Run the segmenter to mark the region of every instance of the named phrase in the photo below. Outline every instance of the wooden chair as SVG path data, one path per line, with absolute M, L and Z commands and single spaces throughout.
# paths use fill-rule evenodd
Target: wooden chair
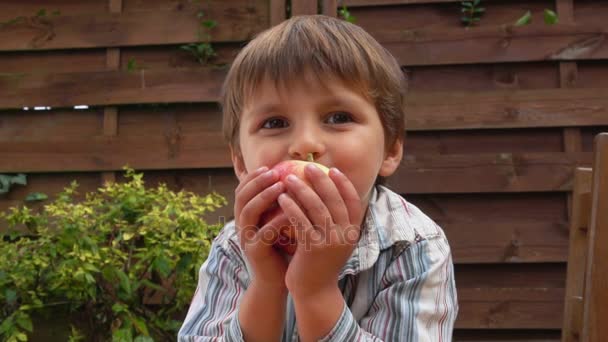
M 604 133 L 596 136 L 593 168 L 577 168 L 575 172 L 572 201 L 572 213 L 570 225 L 570 235 L 564 318 L 562 334 L 562 342 L 583 341 L 588 342 L 605 341 L 608 334 L 608 134 Z

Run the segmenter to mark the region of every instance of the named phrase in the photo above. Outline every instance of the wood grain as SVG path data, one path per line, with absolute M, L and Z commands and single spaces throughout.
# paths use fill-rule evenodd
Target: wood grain
M 115 13 L 105 12 L 95 12 L 54 16 L 50 15 L 40 18 L 34 16 L 0 28 L 0 51 L 64 49 L 132 46 L 150 45 L 179 44 L 199 41 L 200 20 L 196 15 L 201 9 L 192 3 L 170 10 L 152 10 Z M 237 0 L 228 2 L 215 2 L 213 6 L 204 9 L 205 19 L 214 20 L 219 24 L 210 31 L 212 42 L 244 41 L 250 39 L 257 33 L 270 26 L 268 0 Z

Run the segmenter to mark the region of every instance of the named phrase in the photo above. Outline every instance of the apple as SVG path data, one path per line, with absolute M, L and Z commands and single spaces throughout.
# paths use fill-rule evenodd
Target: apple
M 314 165 L 327 174 L 329 173 L 329 168 L 313 161 L 288 160 L 276 164 L 272 169 L 277 172 L 281 181 L 285 181 L 288 175 L 292 174 L 298 177 L 311 187 L 312 185 L 307 179 L 304 171 L 306 166 L 310 164 Z M 282 250 L 289 255 L 294 255 L 296 246 L 295 237 L 295 231 L 290 226 L 281 227 L 281 236 L 275 246 Z M 283 211 L 281 209 L 276 202 L 274 205 L 262 214 L 259 225 L 260 227 L 269 222 Z M 311 160 L 310 155 L 308 160 Z

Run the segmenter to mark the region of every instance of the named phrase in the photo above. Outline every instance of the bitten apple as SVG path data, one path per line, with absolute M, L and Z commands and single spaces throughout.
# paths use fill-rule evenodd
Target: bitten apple
M 329 169 L 323 165 L 312 161 L 288 160 L 279 163 L 272 168 L 273 170 L 277 171 L 280 180 L 285 181 L 288 175 L 293 174 L 309 185 L 312 186 L 310 182 L 307 179 L 304 172 L 306 165 L 313 164 L 325 173 L 329 173 Z M 295 231 L 292 226 L 281 227 L 281 236 L 275 245 L 289 255 L 294 255 L 296 246 Z M 275 202 L 275 205 L 262 214 L 259 225 L 260 227 L 269 222 L 283 211 L 281 209 Z

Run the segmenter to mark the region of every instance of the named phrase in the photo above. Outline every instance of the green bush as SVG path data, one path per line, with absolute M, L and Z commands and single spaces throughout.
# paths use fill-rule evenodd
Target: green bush
M 226 204 L 226 199 L 214 193 L 203 197 L 186 191 L 172 192 L 164 185 L 149 189 L 144 186 L 143 175 L 127 169 L 126 182 L 109 184 L 92 193 L 86 194 L 86 199 L 77 202 L 74 198 L 78 185 L 74 182 L 52 202 L 36 212 L 28 207 L 13 208 L 0 215 L 9 225 L 0 241 L 0 339 L 4 341 L 25 341 L 36 326 L 36 317 L 56 311 L 67 312 L 70 318 L 66 323 L 66 330 L 71 330 L 70 341 L 85 340 L 137 341 L 174 340 L 183 314 L 187 308 L 196 286 L 198 268 L 208 255 L 212 239 L 218 234 L 221 224 L 209 225 L 203 219 L 204 214 Z M 149 305 L 152 297 L 161 305 Z

